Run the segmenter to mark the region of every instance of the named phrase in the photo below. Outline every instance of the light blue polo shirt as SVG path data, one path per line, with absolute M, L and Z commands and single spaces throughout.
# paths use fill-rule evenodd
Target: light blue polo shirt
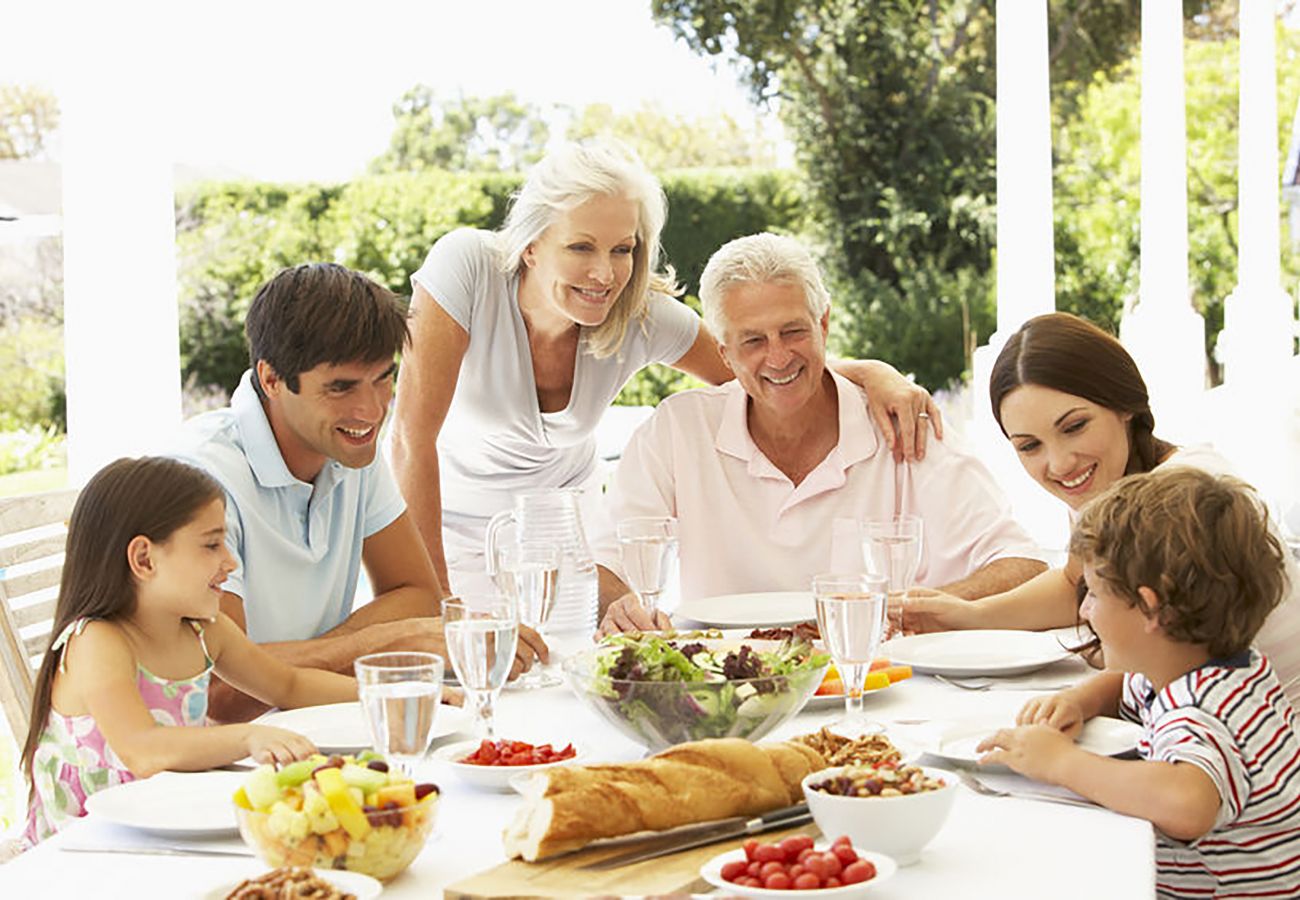
M 186 422 L 181 443 L 174 455 L 207 471 L 221 483 L 226 493 L 227 544 L 239 564 L 222 587 L 243 599 L 249 635 L 257 643 L 311 639 L 341 624 L 351 612 L 361 564 L 363 541 L 395 521 L 406 507 L 382 453 L 368 466 L 355 470 L 330 459 L 311 485 L 293 477 L 280 452 L 264 410 L 246 370 L 227 407 L 200 415 Z

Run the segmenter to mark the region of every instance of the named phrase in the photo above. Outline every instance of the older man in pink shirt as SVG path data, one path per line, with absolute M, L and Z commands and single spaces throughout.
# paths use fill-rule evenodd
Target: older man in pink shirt
M 716 251 L 703 272 L 700 294 L 706 323 L 736 379 L 720 386 L 684 392 L 664 400 L 628 443 L 609 494 L 615 518 L 671 515 L 679 520 L 682 599 L 757 591 L 807 590 L 814 573 L 862 566 L 856 522 L 899 514 L 918 514 L 924 522 L 923 554 L 916 582 L 972 599 L 1012 588 L 1046 568 L 1035 545 L 1011 517 L 1009 507 L 987 470 L 975 459 L 934 441 L 923 461 L 897 463 L 867 411 L 860 389 L 825 367 L 830 300 L 812 256 L 793 238 L 761 234 L 734 240 Z M 610 578 L 602 584 L 603 632 L 669 626 L 662 613 L 651 619 L 627 590 Z M 598 548 L 602 566 L 621 572 L 616 554 Z

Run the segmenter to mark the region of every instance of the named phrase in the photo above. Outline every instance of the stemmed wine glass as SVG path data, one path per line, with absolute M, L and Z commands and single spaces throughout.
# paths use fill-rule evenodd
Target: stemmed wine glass
M 889 518 L 867 520 L 863 527 L 863 541 L 864 561 L 868 572 L 886 579 L 889 592 L 896 597 L 912 586 L 921 560 L 923 527 L 921 517 L 914 515 L 895 515 Z
M 812 585 L 819 629 L 841 678 L 845 692 L 845 715 L 831 724 L 833 729 L 847 737 L 883 732 L 883 726 L 867 718 L 863 711 L 863 686 L 885 630 L 887 606 L 886 581 L 883 577 L 863 574 L 827 574 L 814 577 Z
M 634 517 L 618 521 L 616 529 L 624 566 L 630 586 L 651 618 L 659 608 L 660 597 L 668 582 L 677 554 L 677 520 L 672 517 Z
M 562 548 L 554 542 L 536 541 L 522 541 L 501 546 L 496 582 L 504 594 L 514 600 L 517 606 L 519 622 L 540 632 L 545 626 L 554 606 Z M 514 687 L 524 690 L 559 685 L 561 680 L 539 662 L 526 671 L 513 683 Z
M 454 671 L 473 708 L 486 739 L 495 739 L 493 720 L 494 703 L 506 681 L 515 656 L 518 634 L 518 611 L 512 599 L 498 595 L 444 598 L 442 605 L 447 650 Z
M 388 652 L 364 655 L 354 662 L 359 698 L 365 713 L 374 748 L 410 774 L 416 762 L 423 758 L 433 738 L 434 726 L 442 691 L 444 660 L 437 654 L 418 652 Z

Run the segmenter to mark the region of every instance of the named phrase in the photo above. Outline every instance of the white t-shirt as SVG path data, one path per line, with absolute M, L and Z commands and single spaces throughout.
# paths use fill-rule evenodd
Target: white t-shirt
M 461 228 L 440 238 L 412 278 L 470 335 L 454 396 L 437 441 L 444 522 L 482 521 L 510 505 L 521 490 L 577 486 L 589 480 L 596 468 L 594 428 L 626 382 L 649 362 L 675 363 L 691 348 L 700 327 L 699 317 L 686 305 L 662 294 L 650 294 L 645 322 L 630 322 L 622 349 L 614 356 L 598 359 L 579 347 L 569 405 L 561 411 L 543 414 L 539 407 L 528 340 L 517 298 L 518 276 L 501 272 L 492 232 Z M 450 543 L 472 541 L 461 526 L 457 534 L 444 534 Z
M 1300 569 L 1283 541 L 1275 523 L 1269 522 L 1274 534 L 1282 545 L 1288 583 L 1286 596 L 1272 612 L 1253 643 L 1268 657 L 1289 700 L 1294 704 L 1300 701 Z M 1194 445 L 1178 449 L 1156 468 L 1179 466 L 1193 467 L 1214 475 L 1229 475 L 1238 477 L 1229 461 L 1207 445 Z

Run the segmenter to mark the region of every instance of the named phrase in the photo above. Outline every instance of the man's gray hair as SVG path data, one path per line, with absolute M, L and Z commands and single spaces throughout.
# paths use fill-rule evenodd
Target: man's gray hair
M 796 238 L 768 233 L 761 233 L 735 239 L 723 245 L 710 258 L 701 277 L 700 297 L 705 324 L 714 340 L 722 341 L 725 337 L 727 325 L 721 306 L 722 299 L 727 292 L 740 285 L 779 283 L 796 285 L 802 289 L 810 314 L 819 322 L 830 306 L 830 296 L 823 282 L 818 265 L 808 250 Z

